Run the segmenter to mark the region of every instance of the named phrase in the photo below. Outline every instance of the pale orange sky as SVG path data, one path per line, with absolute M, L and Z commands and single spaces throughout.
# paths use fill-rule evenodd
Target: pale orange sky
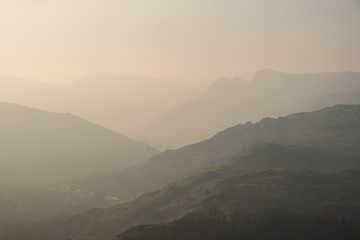
M 60 83 L 75 81 L 90 72 L 97 71 L 111 74 L 142 75 L 153 77 L 173 77 L 188 80 L 212 80 L 225 76 L 239 76 L 247 80 L 251 79 L 255 71 L 265 68 L 272 68 L 280 71 L 297 73 L 327 71 L 360 71 L 360 0 L 352 0 L 185 0 L 179 1 L 165 0 L 0 0 L 0 75 L 9 75 Z

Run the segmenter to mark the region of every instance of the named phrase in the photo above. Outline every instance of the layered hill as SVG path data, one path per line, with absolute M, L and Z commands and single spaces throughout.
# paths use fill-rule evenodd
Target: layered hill
M 92 124 L 78 117 L 68 114 L 55 113 L 38 110 L 15 104 L 0 103 L 0 110 L 0 180 L 11 183 L 28 184 L 45 183 L 75 179 L 93 174 L 113 172 L 145 161 L 151 156 L 156 155 L 156 150 L 144 143 L 135 141 L 100 126 Z
M 180 103 L 197 95 L 199 91 L 194 85 L 177 79 L 167 78 L 161 78 L 157 79 L 141 76 L 125 76 L 111 75 L 100 73 L 91 73 L 72 83 L 60 85 L 12 77 L 0 77 L 0 102 L 17 103 L 32 107 L 49 111 L 62 112 L 67 112 L 86 119 L 92 122 L 126 135 L 130 137 L 134 130 L 141 126 L 154 117 L 162 112 L 175 106 Z
M 336 152 L 347 155 L 360 155 L 360 105 L 339 105 L 312 112 L 299 113 L 276 119 L 266 118 L 259 122 L 253 123 L 240 124 L 219 133 L 207 140 L 175 150 L 167 150 L 151 158 L 145 163 L 141 165 L 116 174 L 88 179 L 74 183 L 73 189 L 81 188 L 85 191 L 104 194 L 109 193 L 124 201 L 132 199 L 144 193 L 158 189 L 183 177 L 187 177 L 212 165 L 221 160 L 237 153 L 247 146 L 254 144 L 268 142 L 283 144 L 306 145 L 330 150 L 335 154 Z M 332 158 L 330 153 L 328 159 Z
M 288 74 L 266 69 L 256 73 L 252 81 L 245 81 L 238 78 L 230 79 L 220 79 L 209 85 L 203 94 L 172 109 L 161 114 L 143 127 L 139 133 L 139 138 L 159 148 L 176 148 L 207 139 L 218 132 L 235 124 L 258 121 L 266 117 L 278 117 L 298 112 L 319 110 L 324 107 L 340 104 L 360 104 L 360 73 L 349 72 L 302 74 Z
M 19 225 L 18 231 L 3 235 L 10 239 L 26 238 L 31 239 L 51 239 L 56 231 L 58 239 L 114 239 L 116 235 L 133 226 L 141 224 L 170 222 L 180 218 L 188 213 L 216 209 L 225 215 L 233 210 L 240 211 L 239 204 L 249 213 L 264 207 L 275 208 L 280 205 L 295 206 L 297 211 L 321 210 L 321 202 L 329 201 L 328 206 L 333 206 L 332 210 L 341 209 L 341 213 L 356 213 L 357 179 L 357 170 L 343 172 L 349 179 L 336 177 L 344 169 L 358 166 L 360 153 L 359 154 L 360 105 L 339 105 L 314 112 L 294 114 L 284 118 L 273 119 L 268 118 L 254 124 L 250 123 L 237 125 L 224 131 L 205 141 L 176 150 L 168 150 L 152 158 L 144 164 L 121 172 L 121 173 L 88 178 L 76 183 L 71 189 L 81 189 L 81 195 L 105 196 L 109 193 L 120 200 L 126 200 L 163 187 L 169 183 L 176 182 L 161 190 L 146 194 L 133 201 L 105 209 L 93 209 L 73 218 L 59 230 L 59 224 L 52 225 L 50 221 L 27 226 L 25 236 L 16 235 L 25 228 Z M 46 231 L 47 238 L 38 237 Z M 268 200 L 268 194 L 276 194 Z M 334 205 L 330 202 L 343 201 Z M 341 193 L 340 198 L 335 197 Z M 184 179 L 191 175 L 195 176 Z M 45 227 L 50 224 L 51 228 Z
M 343 170 L 348 168 L 360 166 L 360 158 L 344 156 L 327 151 L 310 147 L 273 144 L 261 144 L 245 149 L 236 155 L 198 174 L 170 185 L 161 190 L 146 194 L 136 200 L 106 209 L 93 209 L 71 219 L 59 233 L 59 239 L 70 238 L 74 240 L 81 239 L 93 240 L 102 239 L 113 239 L 118 234 L 133 226 L 142 224 L 171 222 L 189 213 L 218 211 L 228 217 L 236 211 L 245 214 L 254 214 L 261 209 L 285 207 L 293 211 L 304 212 L 321 211 L 325 209 L 329 212 L 341 217 L 355 217 L 360 211 L 360 194 L 359 190 L 360 176 L 359 169 Z M 119 235 L 119 239 L 132 239 L 123 235 Z

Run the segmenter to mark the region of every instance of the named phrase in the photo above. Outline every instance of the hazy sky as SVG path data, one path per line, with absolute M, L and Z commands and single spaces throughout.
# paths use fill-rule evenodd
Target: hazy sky
M 90 72 L 96 71 L 114 74 L 138 74 L 156 77 L 170 76 L 187 80 L 215 79 L 224 76 L 231 77 L 237 75 L 250 80 L 256 70 L 268 68 L 294 73 L 343 70 L 360 71 L 360 0 L 188 0 L 0 0 L 0 75 L 13 75 L 46 81 L 59 82 L 73 81 Z

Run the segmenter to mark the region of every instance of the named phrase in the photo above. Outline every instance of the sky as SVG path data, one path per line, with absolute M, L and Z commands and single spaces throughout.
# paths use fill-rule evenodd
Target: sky
M 213 80 L 222 77 L 239 76 L 249 81 L 256 71 L 265 68 L 272 68 L 279 71 L 294 73 L 334 71 L 360 71 L 360 0 L 184 0 L 180 1 L 168 0 L 0 0 L 0 75 L 7 75 L 58 83 L 72 82 L 91 72 L 99 72 L 122 75 L 143 75 L 153 77 L 170 77 L 193 81 Z

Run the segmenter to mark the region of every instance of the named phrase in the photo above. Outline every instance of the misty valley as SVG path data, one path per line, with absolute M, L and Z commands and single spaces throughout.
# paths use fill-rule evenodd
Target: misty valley
M 0 240 L 360 240 L 360 0 L 257 0 L 105 0 L 0 0 Z
M 313 239 L 360 239 L 360 73 L 346 72 L 303 74 L 289 74 L 266 69 L 257 72 L 251 81 L 223 78 L 215 81 L 200 91 L 173 79 L 155 79 L 140 77 L 111 76 L 104 74 L 91 74 L 75 84 L 58 85 L 0 76 L 0 240 L 158 240 Z M 134 88 L 147 89 L 145 101 L 134 104 L 139 96 L 129 94 Z

